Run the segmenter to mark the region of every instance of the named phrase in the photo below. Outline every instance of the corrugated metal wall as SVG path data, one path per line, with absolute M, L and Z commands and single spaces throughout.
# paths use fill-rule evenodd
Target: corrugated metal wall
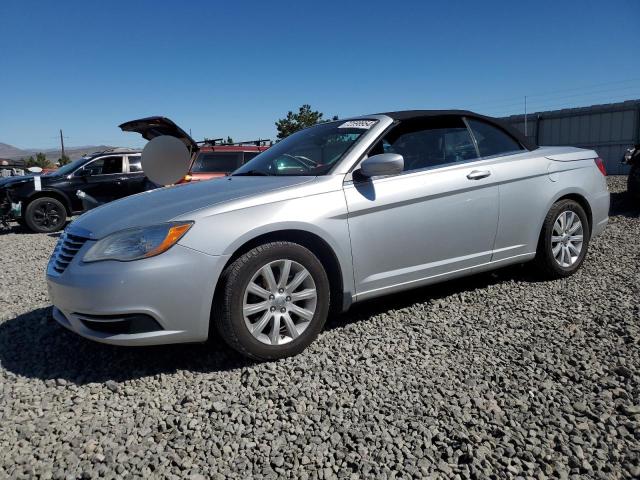
M 578 108 L 533 113 L 527 115 L 527 135 L 539 145 L 549 146 L 556 145 L 566 145 L 594 149 L 605 160 L 608 174 L 628 174 L 628 167 L 620 162 L 626 149 L 640 142 L 640 100 L 631 100 L 625 102 Z M 524 133 L 524 115 L 516 115 L 502 119 Z

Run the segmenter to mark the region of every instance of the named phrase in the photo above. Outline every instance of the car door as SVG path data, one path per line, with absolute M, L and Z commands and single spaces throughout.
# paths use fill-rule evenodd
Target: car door
M 122 155 L 108 155 L 110 156 L 99 157 L 86 164 L 83 168 L 76 171 L 74 175 L 82 177 L 83 181 L 78 188 L 93 197 L 99 202 L 104 203 L 127 196 L 127 179 L 124 173 L 124 160 Z
M 463 119 L 458 116 L 447 116 L 396 125 L 368 154 L 391 152 L 403 155 L 406 167 L 401 175 L 363 179 L 355 170 L 352 181 L 345 184 L 344 191 L 348 208 L 348 217 L 357 296 L 361 299 L 386 291 L 392 291 L 428 282 L 454 272 L 463 272 L 490 261 L 497 227 L 499 208 L 498 187 L 491 175 L 491 167 L 478 160 L 477 150 Z
M 478 119 L 468 118 L 467 122 L 476 142 L 481 157 L 491 161 L 493 175 L 500 184 L 500 215 L 492 261 L 496 262 L 529 256 L 536 251 L 542 218 L 546 213 L 549 189 L 552 184 L 548 175 L 549 160 L 533 151 L 526 150 L 516 138 L 497 126 Z

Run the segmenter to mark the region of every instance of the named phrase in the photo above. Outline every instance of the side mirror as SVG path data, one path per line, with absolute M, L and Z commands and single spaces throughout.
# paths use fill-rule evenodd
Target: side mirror
M 384 153 L 371 156 L 362 162 L 360 168 L 360 172 L 363 176 L 368 177 L 394 175 L 400 174 L 404 168 L 404 160 L 402 155 L 394 153 Z
M 91 176 L 91 171 L 88 169 L 82 168 L 76 172 L 76 176 L 84 178 Z

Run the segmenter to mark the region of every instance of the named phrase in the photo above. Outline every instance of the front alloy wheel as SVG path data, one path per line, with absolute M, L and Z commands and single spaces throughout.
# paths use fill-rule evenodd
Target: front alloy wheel
M 297 354 L 306 348 L 318 335 L 325 323 L 329 309 L 330 295 L 328 276 L 321 262 L 310 250 L 301 245 L 291 242 L 277 241 L 258 246 L 242 255 L 226 268 L 220 280 L 220 286 L 215 296 L 212 323 L 220 335 L 230 346 L 246 356 L 261 360 L 272 360 Z
M 313 318 L 317 303 L 317 292 L 315 283 L 312 276 L 306 268 L 297 262 L 287 259 L 281 259 L 268 263 L 255 272 L 244 292 L 243 313 L 245 324 L 253 336 L 259 341 L 268 345 L 280 345 L 285 344 L 299 337 L 308 327 Z
M 31 201 L 27 206 L 24 215 L 24 220 L 28 228 L 33 231 L 39 233 L 49 233 L 57 231 L 63 228 L 66 222 L 67 216 L 65 207 L 60 201 L 54 198 L 46 197 L 42 197 Z

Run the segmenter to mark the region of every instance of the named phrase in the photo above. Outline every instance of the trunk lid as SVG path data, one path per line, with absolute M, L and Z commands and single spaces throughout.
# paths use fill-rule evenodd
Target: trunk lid
M 190 135 L 183 130 L 168 118 L 160 116 L 153 116 L 130 121 L 119 125 L 122 131 L 139 133 L 145 140 L 150 140 L 159 136 L 168 135 L 179 139 L 185 144 L 191 153 L 198 151 L 198 144 L 192 139 Z

